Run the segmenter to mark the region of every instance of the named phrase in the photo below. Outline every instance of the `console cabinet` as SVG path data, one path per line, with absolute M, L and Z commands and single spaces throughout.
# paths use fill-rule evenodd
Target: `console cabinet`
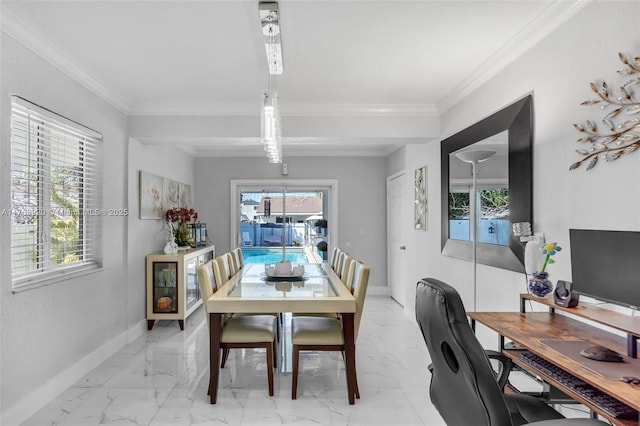
M 192 248 L 173 254 L 155 253 L 146 256 L 146 314 L 148 330 L 152 329 L 156 320 L 177 320 L 181 329 L 184 330 L 184 320 L 196 309 L 202 304 L 197 275 L 197 267 L 215 257 L 215 246 Z

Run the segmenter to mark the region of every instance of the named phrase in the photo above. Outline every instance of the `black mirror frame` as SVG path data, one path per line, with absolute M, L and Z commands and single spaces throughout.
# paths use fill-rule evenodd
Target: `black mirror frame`
M 441 141 L 441 233 L 442 255 L 463 259 L 472 260 L 472 242 L 449 239 L 448 197 L 449 191 L 449 155 L 462 148 L 508 129 L 508 165 L 510 223 L 525 222 L 533 223 L 533 183 L 532 176 L 533 164 L 532 155 L 533 133 L 533 105 L 532 96 L 528 95 L 477 123 Z M 504 246 L 482 243 L 477 243 L 476 262 L 504 269 L 520 272 L 524 272 L 524 245 L 511 233 L 508 246 Z

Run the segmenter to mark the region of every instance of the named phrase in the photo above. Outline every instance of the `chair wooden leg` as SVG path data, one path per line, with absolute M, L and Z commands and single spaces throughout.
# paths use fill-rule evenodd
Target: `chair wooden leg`
M 357 380 L 357 375 L 356 373 L 355 382 L 355 396 L 357 399 L 361 399 L 360 398 L 359 390 Z M 345 361 L 345 354 L 344 349 L 341 353 L 343 358 L 343 361 Z
M 273 351 L 273 368 L 277 368 L 278 354 L 278 343 L 275 339 L 272 343 Z
M 354 373 L 355 384 L 355 397 L 358 399 L 360 399 L 360 395 L 358 386 L 357 375 L 357 367 L 356 369 L 354 364 L 355 374 Z
M 267 367 L 268 384 L 269 392 L 269 396 L 274 396 L 274 380 L 273 369 L 269 367 L 274 363 L 274 359 L 273 346 L 270 344 L 266 344 Z
M 229 355 L 230 350 L 228 347 L 224 347 L 226 348 L 223 348 L 223 353 L 221 365 L 221 368 L 224 368 L 225 365 Z
M 293 351 L 292 353 L 293 357 L 292 362 L 293 364 L 292 369 L 292 398 L 293 400 L 297 399 L 297 391 L 298 375 L 299 353 L 299 349 L 298 345 L 293 345 Z

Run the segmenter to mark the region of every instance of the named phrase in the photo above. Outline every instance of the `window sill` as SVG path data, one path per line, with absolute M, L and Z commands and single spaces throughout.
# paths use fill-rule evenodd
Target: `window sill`
M 15 280 L 13 283 L 12 293 L 16 294 L 26 291 L 77 278 L 86 275 L 100 272 L 104 269 L 97 264 L 93 263 L 93 264 L 84 265 L 60 271 L 54 271 Z

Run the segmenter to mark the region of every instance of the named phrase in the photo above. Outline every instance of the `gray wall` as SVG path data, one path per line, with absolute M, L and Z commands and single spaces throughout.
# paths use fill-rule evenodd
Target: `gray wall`
M 632 57 L 640 54 L 638 31 L 639 2 L 612 2 L 590 2 L 574 17 L 452 108 L 442 114 L 443 139 L 469 126 L 527 94 L 533 93 L 534 107 L 533 184 L 534 230 L 545 234 L 547 241 L 556 241 L 565 249 L 555 257 L 556 263 L 547 268 L 552 282 L 562 279 L 571 281 L 569 228 L 628 230 L 640 231 L 640 154 L 635 152 L 610 163 L 602 161 L 592 170 L 586 171 L 584 166 L 569 172 L 569 166 L 580 158 L 574 151 L 580 146 L 575 142 L 580 136 L 571 123 L 583 123 L 589 118 L 601 124 L 602 112 L 599 108 L 580 106 L 581 102 L 594 97 L 588 85 L 593 80 L 606 80 L 612 90 L 625 80 L 615 72 L 623 67 L 618 58 L 618 52 L 623 52 Z M 407 146 L 405 152 L 405 168 L 410 171 L 426 162 L 428 167 L 429 229 L 426 233 L 409 232 L 407 244 L 407 261 L 409 266 L 406 294 L 407 300 L 414 299 L 416 279 L 429 276 L 442 279 L 460 290 L 466 306 L 472 305 L 472 262 L 442 256 L 440 248 L 440 142 L 428 144 Z M 477 288 L 478 310 L 514 311 L 518 309 L 518 294 L 526 291 L 526 280 L 522 274 L 478 264 Z M 495 334 L 488 334 L 483 342 L 488 348 L 496 345 Z M 405 314 L 414 319 L 413 304 L 405 303 Z M 606 27 L 605 23 L 615 23 L 614 33 Z M 394 157 L 393 164 L 400 162 Z
M 96 365 L 125 343 L 130 320 L 127 308 L 126 242 L 127 217 L 104 217 L 103 270 L 54 284 L 14 294 L 11 287 L 10 216 L 2 214 L 0 221 L 3 237 L 0 241 L 0 288 L 1 400 L 2 424 L 14 424 L 10 417 L 18 412 L 26 412 L 51 397 L 77 380 L 77 372 Z M 10 95 L 15 94 L 81 123 L 102 133 L 104 149 L 104 180 L 103 207 L 107 209 L 128 208 L 127 191 L 127 130 L 126 117 L 108 105 L 104 101 L 4 33 L 1 38 L 1 71 L 0 116 L 2 133 L 0 137 L 1 166 L 0 193 L 2 208 L 10 209 L 10 114 Z
M 386 288 L 386 184 L 385 159 L 377 157 L 345 157 L 285 158 L 290 172 L 286 177 L 281 175 L 279 165 L 270 164 L 265 157 L 254 158 L 201 158 L 195 160 L 195 196 L 201 221 L 206 223 L 209 237 L 216 246 L 217 253 L 223 253 L 231 248 L 230 235 L 230 180 L 235 179 L 337 179 L 339 183 L 338 206 L 339 224 L 337 245 L 371 266 L 370 287 Z
M 166 242 L 167 235 L 162 230 L 165 219 L 139 219 L 139 172 L 143 171 L 176 181 L 191 185 L 193 191 L 193 158 L 183 151 L 173 147 L 169 144 L 160 146 L 146 146 L 130 138 L 128 149 L 129 174 L 128 191 L 130 210 L 128 221 L 127 245 L 128 265 L 127 311 L 129 320 L 130 339 L 146 331 L 146 303 L 145 258 L 147 254 L 162 251 Z M 197 210 L 197 200 L 192 200 L 194 206 Z

